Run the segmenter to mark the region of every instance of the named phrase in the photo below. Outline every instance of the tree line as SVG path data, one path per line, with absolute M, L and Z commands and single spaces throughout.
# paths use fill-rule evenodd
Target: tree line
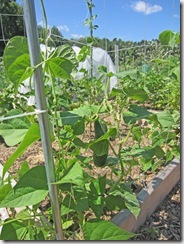
M 160 43 L 156 38 L 150 41 L 142 40 L 138 42 L 132 41 L 125 41 L 121 39 L 115 38 L 112 41 L 107 38 L 94 37 L 93 47 L 99 47 L 103 49 L 108 51 L 113 61 L 115 60 L 115 45 L 118 45 L 118 48 L 124 51 L 120 51 L 119 54 L 120 63 L 131 65 L 135 66 L 147 61 L 146 59 L 150 60 L 152 58 L 165 52 L 167 50 L 156 46 Z M 1 0 L 0 7 L 0 15 L 1 19 L 0 30 L 0 55 L 2 56 L 5 46 L 8 40 L 14 36 L 26 36 L 25 27 L 23 17 L 23 10 L 22 6 L 17 3 L 16 4 L 16 0 Z M 59 30 L 56 26 L 52 26 L 50 30 L 47 30 L 39 24 L 38 28 L 38 32 L 40 40 L 40 43 L 44 43 L 49 34 L 50 36 L 47 44 L 50 46 L 58 46 L 66 43 L 70 45 L 75 45 L 81 47 L 87 42 L 85 37 L 78 39 L 66 39 Z

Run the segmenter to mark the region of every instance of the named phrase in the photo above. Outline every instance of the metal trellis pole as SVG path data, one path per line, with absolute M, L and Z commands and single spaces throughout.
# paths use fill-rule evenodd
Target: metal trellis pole
M 62 229 L 60 209 L 58 195 L 58 191 L 57 186 L 52 184 L 52 183 L 56 181 L 55 176 L 55 172 L 54 163 L 51 144 L 49 122 L 48 115 L 47 111 L 38 115 L 38 119 L 40 127 L 41 137 L 44 156 L 46 172 L 49 192 L 51 203 L 53 218 L 55 226 L 56 234 L 56 240 L 64 240 L 63 230 Z M 23 0 L 23 4 L 24 16 L 27 34 L 28 43 L 31 62 L 31 66 L 34 67 L 40 63 L 41 63 L 40 47 L 39 44 L 37 27 L 34 0 Z M 47 107 L 45 95 L 43 78 L 42 67 L 40 66 L 34 71 L 34 84 L 35 90 L 36 106 L 38 110 L 47 110 Z

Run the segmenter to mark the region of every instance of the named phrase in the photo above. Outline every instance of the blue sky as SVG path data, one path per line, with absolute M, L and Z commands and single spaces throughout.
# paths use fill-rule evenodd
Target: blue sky
M 122 40 L 139 41 L 144 40 L 142 39 L 151 40 L 157 38 L 162 31 L 169 29 L 177 32 L 180 31 L 180 0 L 93 0 L 95 7 L 93 10 L 93 14 L 97 14 L 97 19 L 93 22 L 100 27 L 94 31 L 94 36 L 102 38 L 106 37 L 111 40 L 114 38 L 121 38 Z M 47 15 L 48 23 L 52 28 L 53 25 L 57 26 L 65 38 L 77 38 L 87 36 L 89 35 L 89 30 L 87 26 L 83 26 L 84 20 L 89 17 L 87 6 L 85 0 L 44 0 L 45 7 Z M 43 24 L 43 19 L 39 0 L 35 0 L 36 11 L 37 17 L 37 21 L 39 24 Z M 21 4 L 23 0 L 17 0 L 17 2 Z

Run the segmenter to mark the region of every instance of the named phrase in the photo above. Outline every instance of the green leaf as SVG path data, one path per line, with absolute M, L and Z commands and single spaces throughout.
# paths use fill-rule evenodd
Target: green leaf
M 33 168 L 26 172 L 23 176 L 14 187 L 3 200 L 0 204 L 0 207 L 17 207 L 30 206 L 36 204 L 40 202 L 46 197 L 48 193 L 48 189 L 46 176 L 45 167 L 43 166 L 38 166 Z
M 17 172 L 20 179 L 29 169 L 29 165 L 27 161 L 24 161 L 21 165 L 20 170 L 17 171 Z
M 121 78 L 119 79 L 124 78 L 127 76 L 128 76 L 132 79 L 136 79 L 137 75 L 137 71 L 138 73 L 137 69 L 133 69 L 135 70 L 130 70 L 121 72 L 117 74 L 116 74 L 118 78 Z
M 125 90 L 125 93 L 131 98 L 138 101 L 143 102 L 147 100 L 148 100 L 149 97 L 148 96 L 145 90 L 143 89 L 137 89 L 129 88 Z
M 64 58 L 54 57 L 55 58 L 51 58 L 46 62 L 47 64 L 47 68 L 49 68 L 54 76 L 60 78 L 65 79 L 69 79 L 73 68 L 73 64 L 68 60 Z
M 103 176 L 98 178 L 99 179 L 95 179 L 91 182 L 90 186 L 91 192 L 95 195 L 103 195 L 105 193 L 106 187 L 106 175 Z
M 124 199 L 123 200 L 122 196 L 117 195 L 117 196 L 112 195 L 108 195 L 105 199 L 106 204 L 108 209 L 111 210 L 118 210 L 125 209 L 128 207 L 126 207 Z
M 4 138 L 6 145 L 10 146 L 14 146 L 22 141 L 28 131 L 28 129 L 16 129 L 12 127 L 10 127 L 10 125 L 5 124 L 1 124 L 0 127 L 0 135 Z
M 17 36 L 12 38 L 11 38 L 6 47 L 4 51 L 3 61 L 4 63 L 5 69 L 7 76 L 15 86 L 17 88 L 23 80 L 24 80 L 32 74 L 32 70 L 27 68 L 31 66 L 30 61 L 27 39 L 24 37 Z
M 24 117 L 20 118 L 15 118 L 4 120 L 4 122 L 0 124 L 0 135 L 4 138 L 5 142 L 8 146 L 13 146 L 21 142 L 22 141 L 30 126 L 31 125 L 29 121 Z M 12 109 L 14 110 L 10 110 L 7 114 L 6 112 L 5 118 L 11 116 L 22 114 L 22 111 L 17 109 Z
M 63 45 L 62 45 L 56 48 L 54 52 L 54 54 L 52 54 L 52 57 L 66 58 L 65 59 L 70 61 L 72 64 L 72 66 L 77 65 L 76 55 L 74 50 L 73 49 L 73 48 L 66 44 L 65 44 Z
M 175 33 L 173 31 L 169 30 L 166 30 L 162 32 L 159 36 L 159 41 L 160 41 L 162 45 L 169 45 L 170 42 L 173 37 L 174 37 Z
M 152 119 L 153 116 L 154 118 L 154 114 L 148 111 L 146 108 L 140 107 L 136 105 L 130 105 L 130 109 L 127 112 L 123 113 L 123 118 L 126 124 L 132 124 L 136 122 L 137 120 L 144 119 Z
M 64 222 L 63 222 L 62 226 L 63 230 L 65 230 L 74 224 L 74 221 L 72 220 L 68 220 Z
M 85 61 L 86 58 L 88 58 L 86 57 L 90 55 L 90 48 L 86 46 L 83 46 L 79 52 L 78 57 L 77 55 L 77 59 L 81 62 Z
M 78 185 L 80 186 L 83 185 L 84 181 L 83 175 L 83 171 L 79 163 L 77 162 L 73 164 L 72 164 L 64 175 L 61 179 L 61 180 L 58 181 L 52 184 L 64 184 L 66 183 Z
M 141 128 L 136 126 L 132 128 L 133 138 L 134 140 L 138 141 L 139 144 L 141 142 L 142 132 Z
M 87 148 L 88 143 L 84 143 L 80 138 L 76 137 L 73 141 L 76 146 L 84 148 Z
M 7 184 L 1 187 L 0 190 L 0 202 L 3 200 L 10 191 L 12 188 L 10 183 L 8 184 Z
M 96 195 L 92 192 L 89 192 L 88 196 L 89 204 L 90 208 L 92 209 L 97 218 L 100 218 L 103 212 L 104 204 L 104 198 L 100 196 Z
M 157 116 L 158 121 L 161 125 L 163 128 L 169 128 L 174 125 L 174 120 L 172 116 L 168 111 L 163 111 L 165 112 L 158 113 Z
M 27 227 L 21 222 L 15 220 L 15 221 L 8 223 L 3 225 L 2 230 L 0 235 L 0 239 L 3 240 L 14 240 L 12 241 L 18 240 L 22 240 L 22 239 L 25 234 L 27 230 Z M 5 223 L 10 220 L 12 219 L 7 219 L 5 222 Z
M 89 201 L 87 195 L 86 190 L 82 188 L 79 186 L 75 186 L 74 189 L 74 196 L 76 205 L 75 206 L 75 210 L 77 211 L 84 212 L 82 211 L 87 211 L 89 208 Z
M 21 143 L 16 150 L 10 157 L 6 162 L 4 165 L 2 177 L 3 179 L 5 174 L 13 164 L 18 157 L 20 157 L 31 144 L 40 139 L 40 134 L 39 125 L 37 124 L 32 124 L 25 136 Z
M 74 131 L 74 134 L 77 135 L 83 134 L 85 128 L 84 121 L 85 123 L 84 117 L 81 116 L 77 114 L 72 111 L 73 112 L 65 111 L 67 112 L 62 112 L 60 113 L 62 121 L 62 124 L 65 125 L 70 125 Z
M 91 150 L 98 156 L 102 156 L 108 154 L 109 147 L 109 143 L 108 140 L 99 140 L 101 141 L 97 141 L 97 142 L 92 144 L 90 147 Z
M 85 223 L 82 229 L 83 231 L 85 241 L 86 240 L 103 240 L 107 241 L 114 240 L 114 241 L 121 240 L 127 240 L 136 235 L 134 234 L 121 229 L 115 225 L 111 222 L 103 220 L 92 220 Z
M 94 179 L 90 184 L 89 189 L 90 187 L 90 191 L 88 193 L 89 204 L 95 214 L 97 218 L 100 218 L 103 212 L 104 204 L 104 198 L 103 196 L 105 192 L 106 188 L 106 175 L 103 176 L 98 178 L 99 179 Z
M 132 193 L 128 191 L 124 190 L 123 195 L 125 202 L 125 204 L 130 211 L 132 213 L 133 213 L 136 218 L 138 217 L 140 210 L 140 204 L 135 195 Z
M 180 72 L 181 74 L 180 70 L 180 66 L 175 67 L 172 71 L 176 76 L 178 81 L 180 81 Z
M 75 203 L 73 197 L 70 195 L 66 195 L 66 196 L 62 202 L 61 207 L 61 216 L 65 215 L 73 211 L 74 211 L 75 207 Z

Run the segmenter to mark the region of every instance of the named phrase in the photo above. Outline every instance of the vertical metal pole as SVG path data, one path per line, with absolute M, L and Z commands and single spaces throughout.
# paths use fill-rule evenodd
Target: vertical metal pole
M 115 44 L 115 63 L 116 73 L 120 72 L 119 71 L 119 48 L 117 44 Z
M 55 182 L 55 172 L 54 163 L 51 144 L 49 123 L 48 116 L 48 112 L 42 113 L 38 115 L 38 119 L 40 127 L 41 137 L 44 156 L 46 172 L 49 191 L 49 195 L 50 197 L 53 217 L 56 233 L 56 240 L 64 240 L 64 238 L 61 221 L 60 209 L 58 197 L 58 190 L 56 185 L 52 185 L 53 182 Z M 35 9 L 34 0 L 23 0 L 23 6 L 25 22 L 26 27 L 29 50 L 31 62 L 32 67 L 34 67 L 41 62 L 40 46 L 39 46 L 37 26 Z M 34 84 L 35 90 L 36 106 L 38 110 L 47 110 L 47 106 L 46 102 L 44 86 L 42 68 L 41 66 L 34 71 Z

